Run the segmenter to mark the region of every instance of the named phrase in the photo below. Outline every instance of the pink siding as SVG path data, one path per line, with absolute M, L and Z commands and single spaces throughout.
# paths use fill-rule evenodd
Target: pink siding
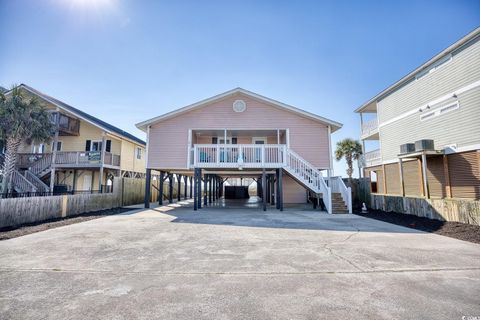
M 295 181 L 294 179 L 284 174 L 283 181 L 283 191 L 284 203 L 289 204 L 301 204 L 306 203 L 306 189 Z
M 318 122 L 280 108 L 261 102 L 242 94 L 237 94 L 228 98 L 166 120 L 153 124 L 150 129 L 148 164 L 149 168 L 179 169 L 187 167 L 188 129 L 220 129 L 224 128 L 231 129 L 290 129 L 290 147 L 308 161 L 319 168 L 329 168 L 328 127 Z M 247 103 L 247 111 L 240 113 L 234 112 L 232 108 L 233 100 L 242 99 Z M 211 143 L 211 139 L 205 142 L 203 138 L 196 143 Z M 251 137 L 246 141 L 241 140 L 237 143 L 251 143 Z M 276 143 L 276 137 L 269 139 L 272 143 Z

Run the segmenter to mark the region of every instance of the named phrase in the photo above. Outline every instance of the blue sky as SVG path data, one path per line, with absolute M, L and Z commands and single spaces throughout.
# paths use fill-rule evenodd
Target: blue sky
M 133 124 L 239 86 L 258 93 L 343 123 L 345 127 L 333 135 L 333 143 L 346 137 L 359 138 L 359 117 L 352 110 L 461 37 L 480 25 L 480 1 L 226 1 L 61 0 L 0 0 L 0 35 L 2 42 L 0 53 L 0 85 L 8 87 L 16 83 L 25 83 L 143 138 L 143 134 Z M 345 164 L 335 162 L 335 173 L 345 175 Z

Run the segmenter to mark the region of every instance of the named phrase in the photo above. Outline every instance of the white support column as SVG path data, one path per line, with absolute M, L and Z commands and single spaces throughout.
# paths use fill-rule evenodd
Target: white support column
M 227 144 L 227 130 L 225 127 L 224 132 L 224 144 Z
M 277 144 L 280 144 L 280 132 L 278 128 L 277 131 Z
M 333 155 L 332 151 L 331 134 L 331 126 L 328 126 L 328 137 L 329 155 L 329 167 L 330 165 L 329 172 L 329 177 L 334 174 L 333 169 Z
M 289 130 L 287 127 L 286 132 L 286 142 L 287 148 L 290 148 L 290 139 Z
M 187 147 L 187 168 L 190 168 L 191 166 L 191 157 L 192 139 L 192 129 L 190 129 L 188 130 Z

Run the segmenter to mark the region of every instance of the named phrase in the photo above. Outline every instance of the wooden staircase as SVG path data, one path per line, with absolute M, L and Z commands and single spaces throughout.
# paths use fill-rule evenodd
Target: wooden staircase
M 348 207 L 347 206 L 341 194 L 342 193 L 332 192 L 332 213 L 337 214 L 344 214 L 349 213 Z

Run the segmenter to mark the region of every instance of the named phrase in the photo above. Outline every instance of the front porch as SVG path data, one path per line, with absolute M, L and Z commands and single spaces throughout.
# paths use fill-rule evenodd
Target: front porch
M 237 169 L 241 170 L 245 168 L 280 168 L 286 166 L 286 150 L 289 145 L 289 140 L 288 129 L 244 130 L 233 129 L 201 130 L 196 129 L 189 132 L 188 155 L 188 164 L 189 168 L 224 168 Z

